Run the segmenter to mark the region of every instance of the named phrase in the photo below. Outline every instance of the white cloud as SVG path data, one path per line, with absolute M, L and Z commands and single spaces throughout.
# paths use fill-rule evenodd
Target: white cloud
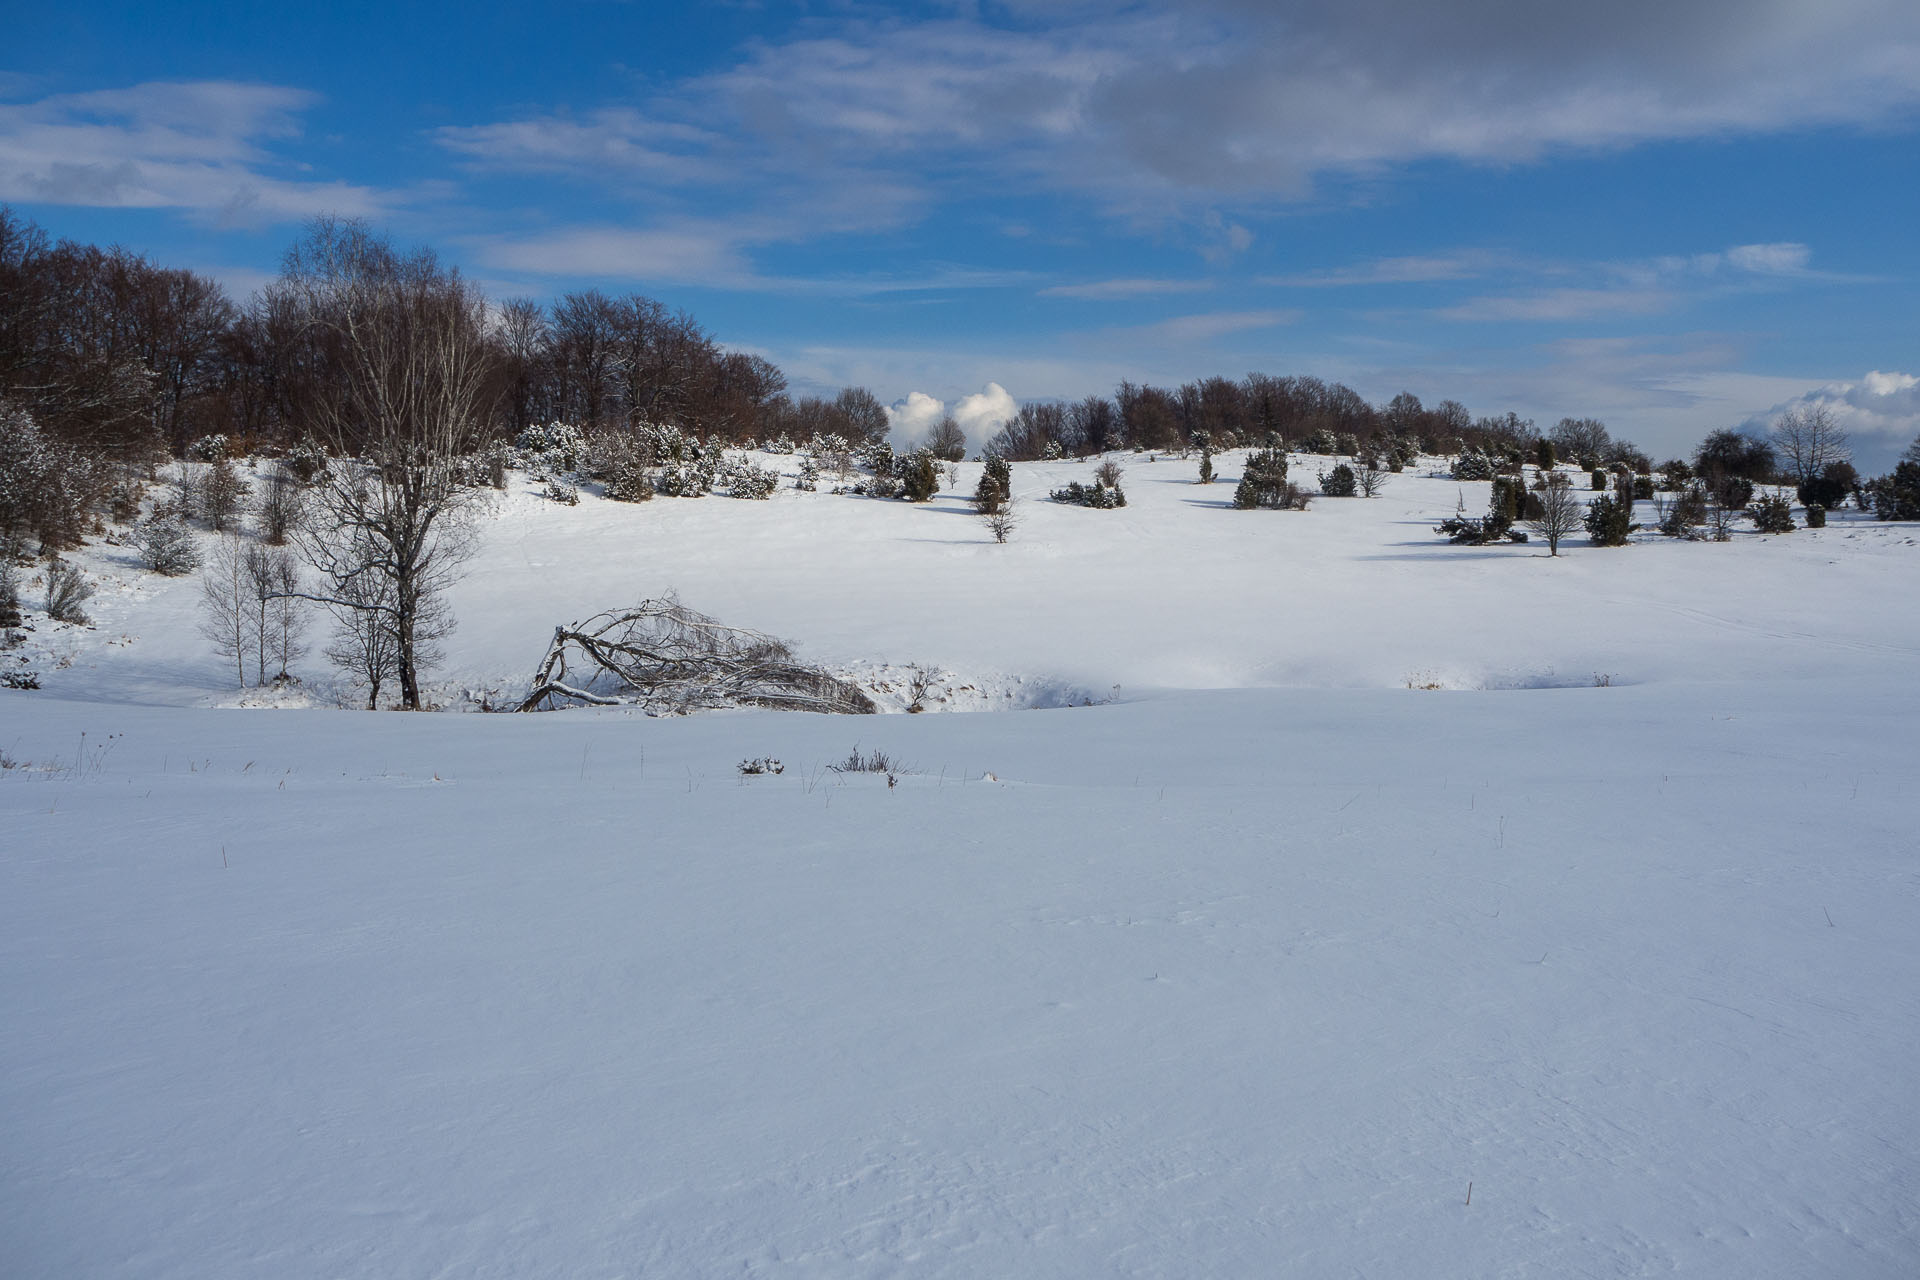
M 224 81 L 142 84 L 123 89 L 53 95 L 31 102 L 0 103 L 0 200 L 106 207 L 178 208 L 238 223 L 289 221 L 322 212 L 368 216 L 384 211 L 394 198 L 363 185 L 299 178 L 297 167 L 278 161 L 269 145 L 299 136 L 299 114 L 318 103 L 317 95 L 287 87 Z
M 910 442 L 923 439 L 940 420 L 946 410 L 942 400 L 920 391 L 912 391 L 903 399 L 886 408 L 892 431 L 904 441 Z
M 971 448 L 982 444 L 1018 413 L 1018 404 L 1006 389 L 996 382 L 989 382 L 982 391 L 960 398 L 953 407 L 953 415 L 966 436 Z
M 1773 404 L 1767 410 L 1751 415 L 1743 426 L 1767 427 L 1788 411 L 1811 406 L 1826 407 L 1849 435 L 1864 471 L 1885 470 L 1893 456 L 1920 435 L 1920 376 L 1899 372 L 1871 371 L 1857 381 L 1835 381 Z

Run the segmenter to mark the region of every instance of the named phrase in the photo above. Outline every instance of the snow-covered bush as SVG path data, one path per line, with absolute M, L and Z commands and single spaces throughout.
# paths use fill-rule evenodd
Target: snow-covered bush
M 1097 483 L 1088 486 L 1074 480 L 1062 488 L 1049 493 L 1051 500 L 1063 504 L 1084 506 L 1096 509 L 1115 509 L 1126 506 L 1125 494 L 1117 487 L 1110 487 Z
M 1625 493 L 1604 494 L 1590 502 L 1585 519 L 1585 526 L 1593 544 L 1597 546 L 1619 546 L 1626 545 L 1633 530 L 1637 527 L 1632 521 L 1632 505 L 1629 488 Z
M 1809 529 L 1818 529 L 1826 527 L 1826 506 L 1816 502 L 1807 505 L 1805 509 L 1806 525 Z
M 112 485 L 108 492 L 107 501 L 111 517 L 116 523 L 125 524 L 133 522 L 139 515 L 144 486 L 137 479 L 123 478 Z
M 200 499 L 203 512 L 215 531 L 223 530 L 239 511 L 250 491 L 250 486 L 225 457 L 214 460 L 200 482 Z
M 556 477 L 550 477 L 546 483 L 542 496 L 551 501 L 564 505 L 573 506 L 578 505 L 580 495 L 576 486 Z
M 82 606 L 94 593 L 94 588 L 86 582 L 78 567 L 68 562 L 56 560 L 49 566 L 46 576 L 46 613 L 56 621 L 85 625 L 89 620 Z
M 544 425 L 532 424 L 523 429 L 515 439 L 515 449 L 522 456 L 523 464 L 530 473 L 543 474 L 572 471 L 581 466 L 587 456 L 587 441 L 578 427 L 573 424 L 555 420 Z
M 194 441 L 187 449 L 186 455 L 193 460 L 208 463 L 212 463 L 228 459 L 230 455 L 230 442 L 224 434 L 210 434 Z
M 79 544 L 90 504 L 94 501 L 105 477 L 98 466 L 76 451 L 47 437 L 24 408 L 0 400 L 0 536 L 33 533 L 45 548 L 62 548 Z
M 712 475 L 711 470 L 695 462 L 677 462 L 663 465 L 654 484 L 658 494 L 675 497 L 699 497 L 711 491 Z
M 798 475 L 795 482 L 795 488 L 804 491 L 817 491 L 820 468 L 816 460 L 810 455 L 803 455 L 800 460 Z
M 1011 467 L 1007 459 L 999 454 L 989 453 L 985 458 L 982 474 L 977 484 L 974 499 L 976 510 L 983 515 L 991 515 L 997 512 L 1011 500 Z
M 301 484 L 312 484 L 328 467 L 328 456 L 326 450 L 316 441 L 309 437 L 298 442 L 287 451 L 283 459 L 286 468 Z
M 0 629 L 14 628 L 20 625 L 23 620 L 19 594 L 18 570 L 10 555 L 0 555 Z
M 1838 462 L 1826 467 L 1818 474 L 1799 484 L 1795 495 L 1804 506 L 1818 505 L 1827 509 L 1843 506 L 1847 498 L 1858 485 L 1858 475 L 1850 463 Z
M 619 451 L 609 450 L 603 453 L 601 463 L 603 470 L 606 497 L 611 500 L 626 502 L 641 502 L 649 500 L 654 496 L 654 483 L 650 468 L 638 450 L 623 442 Z
M 141 522 L 135 528 L 132 539 L 144 565 L 151 570 L 166 576 L 179 576 L 192 572 L 199 565 L 199 552 L 192 530 L 178 517 L 155 516 Z
M 1338 436 L 1331 428 L 1321 427 L 1309 433 L 1301 443 L 1301 452 L 1322 455 L 1332 455 L 1340 452 L 1340 441 Z
M 1659 527 L 1661 533 L 1669 537 L 1691 538 L 1697 528 L 1705 522 L 1707 511 L 1707 497 L 1703 488 L 1696 484 L 1691 484 L 1675 494 L 1665 509 Z
M 1490 493 L 1490 512 L 1499 515 L 1510 523 L 1522 516 L 1524 488 L 1519 478 L 1497 475 L 1493 478 Z
M 816 434 L 809 439 L 805 452 L 816 461 L 820 470 L 830 472 L 843 478 L 850 476 L 854 468 L 853 452 L 849 443 L 844 437 L 836 433 Z
M 658 493 L 668 496 L 696 497 L 710 492 L 715 485 L 718 467 L 722 459 L 719 451 L 710 449 L 670 424 L 642 423 L 636 431 L 636 440 L 641 453 L 660 468 L 655 484 Z
M 283 545 L 301 519 L 305 496 L 297 480 L 283 465 L 272 470 L 264 479 L 262 492 L 256 512 L 261 536 L 268 545 Z
M 939 471 L 935 457 L 930 450 L 923 448 L 910 455 L 900 466 L 903 495 L 909 502 L 925 502 L 931 500 L 937 492 L 939 483 Z
M 1356 491 L 1357 485 L 1355 473 L 1352 467 L 1344 463 L 1336 465 L 1331 472 L 1320 472 L 1318 478 L 1322 494 L 1331 497 L 1353 497 Z
M 776 455 L 790 455 L 796 452 L 796 446 L 788 434 L 783 432 L 777 438 L 767 441 L 762 447 L 765 452 Z
M 1764 495 L 1749 506 L 1748 513 L 1760 533 L 1775 534 L 1793 531 L 1796 527 L 1792 517 L 1790 504 L 1784 498 L 1777 495 Z
M 779 474 L 773 470 L 759 467 L 749 462 L 731 469 L 728 479 L 728 490 L 731 497 L 753 500 L 767 500 L 778 486 Z
M 1886 521 L 1903 521 L 1920 520 L 1920 462 L 1902 460 L 1889 475 L 1877 478 L 1867 485 L 1865 491 L 1870 498 L 1876 518 Z
M 1233 498 L 1233 506 L 1238 509 L 1281 509 L 1288 506 L 1288 461 L 1284 451 L 1268 448 L 1249 453 Z
M 1473 480 L 1489 480 L 1494 476 L 1496 468 L 1492 459 L 1478 449 L 1469 448 L 1462 451 L 1456 456 L 1451 471 L 1452 478 L 1462 481 Z
M 1722 475 L 1711 476 L 1708 481 L 1711 493 L 1722 505 L 1735 512 L 1743 510 L 1754 500 L 1754 483 L 1746 477 Z

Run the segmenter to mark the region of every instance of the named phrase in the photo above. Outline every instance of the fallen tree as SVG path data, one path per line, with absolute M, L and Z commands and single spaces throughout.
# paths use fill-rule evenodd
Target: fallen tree
M 551 710 L 571 705 L 638 705 L 655 714 L 742 706 L 841 714 L 871 714 L 877 709 L 869 696 L 854 685 L 795 661 L 789 645 L 765 634 L 726 625 L 670 599 L 645 601 L 631 608 L 606 611 L 579 623 L 557 628 L 519 711 Z

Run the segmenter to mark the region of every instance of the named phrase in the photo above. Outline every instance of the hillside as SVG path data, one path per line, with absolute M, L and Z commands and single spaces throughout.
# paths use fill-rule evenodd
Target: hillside
M 254 713 L 195 631 L 197 584 L 140 573 L 128 549 L 96 544 L 80 558 L 99 583 L 92 630 L 36 623 L 37 693 L 0 693 L 0 1257 L 24 1276 L 391 1275 L 1912 1275 L 1920 1265 L 1920 1117 L 1910 1082 L 1920 1043 L 1920 938 L 1911 797 L 1920 771 L 1920 553 L 1914 528 L 1837 515 L 1828 529 L 1715 543 L 1461 549 L 1430 530 L 1458 502 L 1483 510 L 1488 486 L 1406 473 L 1376 499 L 1319 499 L 1307 513 L 1230 511 L 1231 483 L 1195 486 L 1192 462 L 1125 455 L 1127 508 L 1097 512 L 1044 501 L 1088 463 L 1015 465 L 1022 524 L 999 546 L 954 492 L 921 506 L 783 489 L 770 501 L 548 502 L 521 476 L 486 518 L 435 695 L 449 709 L 522 687 L 556 623 L 672 590 L 701 611 L 795 641 L 803 658 L 889 685 L 912 662 L 940 668 L 946 709 L 1009 708 L 1006 714 L 648 718 L 622 709 L 521 716 L 364 714 L 311 657 L 286 710 Z M 893 757 L 892 775 L 833 771 L 857 747 Z M 737 762 L 772 756 L 784 771 L 747 778 Z

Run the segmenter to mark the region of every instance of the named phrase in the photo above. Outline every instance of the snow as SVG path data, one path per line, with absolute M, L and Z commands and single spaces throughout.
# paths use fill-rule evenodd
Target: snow
M 1920 1122 L 1911 1081 L 1920 1044 L 1914 528 L 1838 518 L 1826 531 L 1617 549 L 1449 548 L 1428 526 L 1488 487 L 1404 475 L 1379 500 L 1322 500 L 1306 513 L 1225 511 L 1232 485 L 1192 486 L 1192 463 L 1127 459 L 1128 508 L 1104 513 L 1033 500 L 1085 465 L 1015 466 L 1025 522 L 999 547 L 950 494 L 928 508 L 820 494 L 554 506 L 521 489 L 502 501 L 467 582 L 441 693 L 524 682 L 553 624 L 676 587 L 694 608 L 798 641 L 803 657 L 895 682 L 908 662 L 938 664 L 962 707 L 1055 706 L 1005 715 L 410 716 L 309 709 L 243 714 L 194 630 L 193 581 L 160 581 L 96 547 L 95 631 L 35 624 L 44 690 L 0 701 L 0 1257 L 9 1276 L 645 1275 L 1914 1275 L 1920 1268 Z M 831 771 L 858 743 L 904 763 L 892 777 Z M 783 774 L 742 778 L 738 761 L 770 754 Z M 316 665 L 303 700 L 330 700 Z

